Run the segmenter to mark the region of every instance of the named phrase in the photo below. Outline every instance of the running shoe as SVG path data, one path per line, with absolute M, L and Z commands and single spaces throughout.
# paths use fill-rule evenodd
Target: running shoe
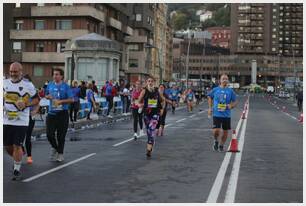
M 55 161 L 58 155 L 58 154 L 56 150 L 57 149 L 51 148 L 51 152 L 50 159 L 53 161 Z
M 151 155 L 153 149 L 153 145 L 151 144 L 147 144 L 147 151 L 146 155 L 148 158 L 152 156 Z
M 142 129 L 141 129 L 139 133 L 139 136 L 144 136 L 145 135 Z
M 30 156 L 28 157 L 27 158 L 27 164 L 32 164 L 33 162 L 32 157 Z
M 214 151 L 218 151 L 218 147 L 219 145 L 218 141 L 214 141 L 213 149 Z
M 60 162 L 64 161 L 64 157 L 63 154 L 58 154 L 57 157 L 56 161 L 59 162 Z
M 20 171 L 16 170 L 14 170 L 12 180 L 15 181 L 21 180 L 21 175 Z
M 219 145 L 219 152 L 224 152 L 224 146 L 223 145 Z
M 134 140 L 137 140 L 138 136 L 137 133 L 134 133 Z
M 112 116 L 110 115 L 106 116 L 109 118 L 112 118 Z

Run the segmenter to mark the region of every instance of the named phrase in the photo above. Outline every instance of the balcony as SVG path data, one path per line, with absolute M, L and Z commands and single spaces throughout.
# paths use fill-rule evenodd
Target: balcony
M 126 36 L 125 42 L 128 43 L 147 43 L 147 36 L 128 36 L 127 38 Z
M 65 58 L 64 53 L 48 52 L 23 52 L 22 55 L 22 62 L 31 62 L 48 63 L 63 63 L 65 62 Z
M 122 29 L 122 23 L 119 21 L 111 17 L 109 17 L 107 22 L 109 26 L 113 27 L 114 28 L 121 31 Z
M 87 30 L 10 30 L 10 39 L 29 40 L 40 40 L 51 39 L 55 40 L 58 39 L 62 40 L 65 39 L 69 39 L 81 36 L 89 33 L 89 31 Z
M 105 13 L 91 6 L 87 5 L 75 5 L 73 6 L 45 6 L 41 7 L 35 6 L 31 7 L 31 16 L 36 17 L 43 17 L 50 16 L 54 17 L 75 16 L 90 16 L 100 21 L 105 22 Z
M 133 29 L 131 27 L 127 26 L 123 26 L 123 32 L 128 35 L 132 36 L 133 34 Z

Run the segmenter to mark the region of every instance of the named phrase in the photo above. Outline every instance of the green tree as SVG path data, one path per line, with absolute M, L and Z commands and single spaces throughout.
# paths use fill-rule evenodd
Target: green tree
M 173 16 L 172 21 L 173 28 L 176 30 L 187 29 L 188 25 L 188 19 L 186 15 L 187 14 L 185 14 L 181 12 L 177 12 L 177 14 Z

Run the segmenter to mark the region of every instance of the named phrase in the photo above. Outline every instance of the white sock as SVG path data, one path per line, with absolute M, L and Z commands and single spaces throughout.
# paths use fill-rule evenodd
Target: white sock
M 21 161 L 19 162 L 14 161 L 14 170 L 20 171 L 21 163 Z

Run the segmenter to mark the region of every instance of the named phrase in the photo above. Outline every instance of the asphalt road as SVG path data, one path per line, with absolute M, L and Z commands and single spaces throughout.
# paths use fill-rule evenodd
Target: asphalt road
M 260 95 L 249 99 L 249 109 L 246 120 L 239 120 L 247 97 L 239 96 L 239 106 L 232 111 L 232 130 L 240 124 L 238 137 L 240 153 L 223 153 L 211 151 L 213 140 L 211 130 L 212 120 L 207 118 L 207 103 L 198 106 L 191 115 L 184 109 L 178 110 L 174 116 L 169 112 L 167 118 L 167 126 L 164 137 L 157 137 L 152 159 L 148 160 L 145 155 L 146 137 L 142 137 L 136 141 L 132 140 L 132 121 L 125 121 L 103 125 L 97 128 L 78 131 L 67 136 L 65 151 L 65 160 L 62 164 L 49 161 L 50 145 L 45 141 L 36 141 L 33 145 L 33 165 L 22 164 L 23 182 L 11 182 L 12 162 L 8 155 L 4 153 L 3 190 L 3 202 L 8 203 L 32 202 L 37 203 L 110 203 L 133 202 L 173 203 L 184 202 L 203 203 L 215 196 L 215 202 L 231 201 L 236 202 L 302 202 L 302 124 L 296 120 L 282 112 L 278 112 L 277 108 Z M 80 141 L 69 141 L 70 135 L 80 138 Z M 226 147 L 230 144 L 229 137 Z

